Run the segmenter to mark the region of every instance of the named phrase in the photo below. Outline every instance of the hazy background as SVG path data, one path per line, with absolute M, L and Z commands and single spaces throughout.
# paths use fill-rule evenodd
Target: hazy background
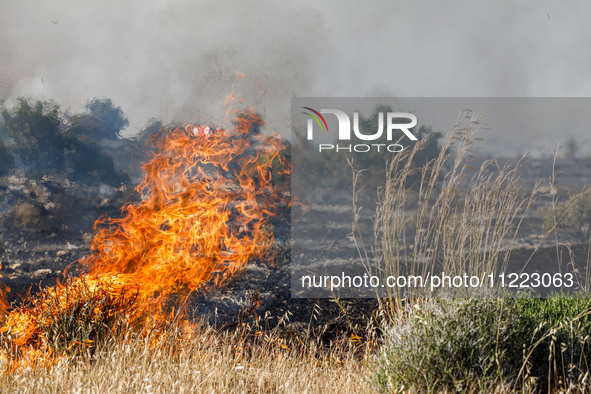
M 64 108 L 77 111 L 92 97 L 106 97 L 122 108 L 131 122 L 124 135 L 133 135 L 151 119 L 193 121 L 205 118 L 221 124 L 224 120 L 224 98 L 231 93 L 264 114 L 268 124 L 267 131 L 289 134 L 291 96 L 485 96 L 591 96 L 591 45 L 590 3 L 570 1 L 457 1 L 453 2 L 427 1 L 318 2 L 238 1 L 100 1 L 79 0 L 63 1 L 0 0 L 0 98 L 9 106 L 18 95 L 54 100 Z M 585 136 L 564 129 L 564 139 L 573 136 L 588 144 Z M 547 145 L 555 145 L 554 135 Z

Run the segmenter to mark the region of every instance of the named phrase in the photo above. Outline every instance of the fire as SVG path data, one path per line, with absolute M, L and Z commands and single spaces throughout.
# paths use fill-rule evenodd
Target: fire
M 283 198 L 272 184 L 271 168 L 283 147 L 280 141 L 273 137 L 258 137 L 249 132 L 263 122 L 251 112 L 241 116 L 233 133 L 190 125 L 182 129 L 175 129 L 156 142 L 157 152 L 143 168 L 146 179 L 136 188 L 143 201 L 123 207 L 123 218 L 102 218 L 95 225 L 97 231 L 91 246 L 91 254 L 82 261 L 91 268 L 90 274 L 118 274 L 126 283 L 141 283 L 142 294 L 150 297 L 157 292 L 163 296 L 183 288 L 192 291 L 208 280 L 220 281 L 243 266 L 253 257 L 259 257 L 273 243 L 273 235 L 266 222 Z
M 192 124 L 174 129 L 154 140 L 155 152 L 149 161 L 143 165 L 144 179 L 136 189 L 141 201 L 123 207 L 119 218 L 102 217 L 97 220 L 90 254 L 78 262 L 86 269 L 87 274 L 45 290 L 21 307 L 8 312 L 0 334 L 10 336 L 13 345 L 33 361 L 49 349 L 43 329 L 58 315 L 97 298 L 101 301 L 85 310 L 91 319 L 108 318 L 122 312 L 132 319 L 150 314 L 155 320 L 168 318 L 164 306 L 171 296 L 185 296 L 207 283 L 218 284 L 254 258 L 263 258 L 273 243 L 273 234 L 269 219 L 287 204 L 287 198 L 277 186 L 273 174 L 285 175 L 290 171 L 282 153 L 285 148 L 280 138 L 253 133 L 264 123 L 251 109 L 237 115 L 234 130 L 230 131 Z M 121 305 L 134 306 L 123 311 Z

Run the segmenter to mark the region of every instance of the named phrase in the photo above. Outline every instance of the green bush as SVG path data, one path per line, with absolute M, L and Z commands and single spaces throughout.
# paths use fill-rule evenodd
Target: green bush
M 539 384 L 546 388 L 548 384 L 562 388 L 577 386 L 589 371 L 589 364 L 591 360 L 591 339 L 589 335 L 591 331 L 591 298 L 566 298 L 554 297 L 546 299 L 519 299 L 520 319 L 533 322 L 532 327 L 536 333 L 537 343 L 529 350 L 530 354 L 525 363 L 524 368 L 526 375 L 538 377 Z M 590 387 L 585 387 L 586 391 Z
M 127 177 L 117 172 L 112 159 L 105 154 L 93 138 L 116 139 L 121 128 L 127 124 L 120 109 L 113 107 L 110 101 L 93 100 L 88 107 L 91 112 L 71 117 L 73 125 L 68 127 L 64 120 L 66 116 L 55 102 L 47 101 L 33 101 L 21 97 L 13 108 L 3 108 L 2 113 L 6 135 L 14 142 L 8 148 L 10 154 L 19 158 L 27 177 L 40 178 L 45 175 L 58 174 L 68 176 L 70 180 L 90 184 L 101 182 L 116 187 L 129 181 Z M 12 165 L 10 160 L 4 166 L 0 157 L 0 176 L 4 167 Z M 0 146 L 0 156 L 3 148 L 4 147 Z
M 589 331 L 591 320 L 587 314 L 591 307 L 591 300 L 584 298 L 520 299 L 508 298 L 436 299 L 415 309 L 404 318 L 399 319 L 388 331 L 383 349 L 375 364 L 371 382 L 379 391 L 407 391 L 426 392 L 508 389 L 546 390 L 550 389 L 580 389 L 591 358 Z
M 102 98 L 96 98 L 88 101 L 85 112 L 72 115 L 69 120 L 71 124 L 67 131 L 68 134 L 88 137 L 91 141 L 98 142 L 105 140 L 115 140 L 119 139 L 121 130 L 130 124 L 120 107 L 116 107 L 110 99 Z

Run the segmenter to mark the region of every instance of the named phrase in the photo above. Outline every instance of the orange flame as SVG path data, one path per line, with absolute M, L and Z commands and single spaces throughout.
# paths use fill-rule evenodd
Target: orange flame
M 128 315 L 139 316 L 149 311 L 164 318 L 163 305 L 170 295 L 186 295 L 208 282 L 217 284 L 255 258 L 263 258 L 273 243 L 273 233 L 268 219 L 287 204 L 287 198 L 275 184 L 273 173 L 289 173 L 289 165 L 282 154 L 285 147 L 278 137 L 262 136 L 255 131 L 264 123 L 251 109 L 237 115 L 233 132 L 192 124 L 175 129 L 155 140 L 156 154 L 142 167 L 146 177 L 136 190 L 140 197 L 140 202 L 123 206 L 121 218 L 100 217 L 95 224 L 95 235 L 91 245 L 91 253 L 80 261 L 90 272 L 78 279 L 47 289 L 25 306 L 10 311 L 0 333 L 10 335 L 14 347 L 27 350 L 30 364 L 35 362 L 43 348 L 48 348 L 41 327 L 47 324 L 47 311 L 56 308 L 48 317 L 79 304 L 81 297 L 90 300 L 100 288 L 107 300 L 125 301 L 123 295 L 133 288 L 138 301 L 134 311 L 125 311 Z M 112 314 L 117 311 L 103 311 L 104 305 L 102 300 L 99 309 L 87 313 Z M 68 296 L 67 292 L 77 294 L 79 298 Z
M 156 292 L 165 295 L 182 287 L 193 290 L 218 275 L 218 281 L 233 273 L 254 257 L 259 257 L 273 243 L 273 235 L 266 222 L 282 198 L 272 185 L 271 170 L 275 159 L 281 159 L 279 153 L 284 147 L 277 138 L 256 136 L 249 132 L 253 127 L 262 125 L 262 121 L 250 111 L 240 117 L 233 133 L 191 125 L 173 130 L 157 143 L 158 152 L 143 168 L 146 179 L 136 188 L 143 201 L 123 207 L 123 217 L 118 219 L 103 218 L 94 225 L 98 229 L 91 246 L 91 254 L 83 260 L 91 267 L 91 274 L 111 273 L 126 277 L 126 282 L 142 283 L 142 293 L 151 296 Z

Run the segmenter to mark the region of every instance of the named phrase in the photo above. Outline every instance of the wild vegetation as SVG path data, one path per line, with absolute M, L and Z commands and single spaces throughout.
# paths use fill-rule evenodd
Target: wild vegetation
M 349 329 L 327 337 L 319 334 L 333 329 L 327 324 L 319 330 L 310 329 L 319 312 L 310 309 L 309 324 L 290 325 L 290 314 L 271 316 L 258 308 L 256 300 L 232 324 L 216 325 L 206 322 L 202 316 L 193 316 L 179 297 L 160 308 L 168 313 L 156 319 L 149 309 L 137 314 L 138 288 L 107 278 L 97 281 L 65 281 L 60 288 L 45 288 L 16 308 L 20 325 L 5 324 L 0 331 L 1 364 L 0 391 L 41 392 L 134 392 L 330 392 L 557 391 L 584 392 L 589 390 L 591 303 L 583 291 L 572 296 L 557 294 L 547 300 L 495 292 L 434 298 L 394 291 L 376 295 L 380 303 L 365 326 L 354 326 L 343 307 L 340 319 Z M 440 142 L 440 135 L 423 128 L 423 141 L 391 160 L 386 167 L 364 176 L 385 181 L 379 192 L 372 238 L 355 233 L 363 265 L 378 274 L 419 273 L 442 268 L 451 273 L 467 272 L 477 275 L 506 268 L 525 217 L 545 193 L 538 183 L 529 189 L 519 180 L 519 169 L 528 164 L 523 160 L 505 167 L 492 160 L 471 170 L 471 145 L 477 141 L 479 114 L 464 113 L 453 130 Z M 91 101 L 83 114 L 67 115 L 51 104 L 21 100 L 14 109 L 3 111 L 5 144 L 0 144 L 1 170 L 10 175 L 19 167 L 27 178 L 42 179 L 41 168 L 77 182 L 127 182 L 103 151 L 127 123 L 122 113 L 107 100 Z M 573 230 L 588 242 L 589 194 L 585 189 L 562 202 L 555 200 L 546 214 L 542 237 L 551 237 L 554 232 Z M 43 209 L 29 202 L 11 207 L 11 218 L 30 231 L 40 225 Z M 286 187 L 289 177 L 277 163 L 267 163 L 274 186 Z M 24 324 L 34 328 L 25 335 L 13 328 Z M 154 123 L 148 134 L 158 134 L 161 125 Z M 79 157 L 95 157 L 91 164 L 80 163 Z M 365 175 L 354 169 L 354 181 Z M 326 159 L 347 161 L 345 156 Z M 284 152 L 279 161 L 291 159 Z M 45 154 L 34 154 L 46 146 Z M 368 128 L 372 119 L 364 119 Z
M 268 327 L 268 319 L 261 318 L 250 324 L 241 323 L 229 329 L 216 329 L 197 318 L 189 324 L 172 316 L 170 321 L 157 326 L 147 325 L 142 329 L 128 321 L 120 312 L 115 319 L 94 319 L 79 306 L 58 313 L 47 327 L 54 335 L 50 337 L 50 345 L 61 349 L 61 356 L 57 362 L 45 365 L 40 363 L 15 369 L 4 370 L 0 377 L 0 389 L 4 392 L 50 393 L 67 392 L 156 392 L 162 393 L 179 392 L 329 392 L 358 393 L 366 390 L 367 367 L 361 362 L 355 344 L 350 341 L 335 342 L 328 348 L 311 336 L 306 338 L 286 337 L 285 332 L 288 316 L 272 327 Z M 94 307 L 102 305 L 102 312 L 110 308 L 102 297 L 95 297 Z M 119 302 L 129 306 L 130 300 L 116 300 L 111 306 Z M 1 339 L 5 347 L 8 333 L 4 333 Z M 106 330 L 114 324 L 118 326 L 117 330 Z
M 390 291 L 381 301 L 391 320 L 385 323 L 383 347 L 373 366 L 372 386 L 380 391 L 438 392 L 443 391 L 522 391 L 530 392 L 547 391 L 586 392 L 589 387 L 591 304 L 587 290 L 588 275 L 581 271 L 579 291 L 572 295 L 556 293 L 545 299 L 531 298 L 527 292 L 512 294 L 505 290 L 441 292 L 437 298 L 426 298 L 422 295 Z M 512 250 L 516 245 L 523 220 L 544 192 L 539 182 L 529 189 L 519 178 L 519 169 L 528 164 L 522 159 L 513 165 L 501 167 L 494 161 L 486 162 L 470 172 L 471 149 L 479 123 L 479 115 L 468 112 L 461 115 L 455 127 L 444 140 L 438 157 L 419 169 L 420 177 L 419 187 L 411 188 L 407 181 L 412 170 L 408 164 L 416 150 L 421 149 L 420 143 L 406 155 L 398 155 L 390 163 L 385 186 L 380 194 L 374 229 L 374 243 L 368 252 L 363 243 L 359 243 L 366 265 L 376 273 L 395 275 L 402 273 L 423 275 L 441 269 L 453 275 L 464 272 L 478 276 L 507 269 Z M 520 268 L 525 269 L 543 240 L 559 230 L 570 229 L 583 236 L 582 241 L 589 241 L 586 225 L 588 192 L 584 190 L 562 203 L 552 199 L 552 205 L 546 211 L 545 228 L 529 259 L 522 260 Z M 574 263 L 556 253 L 554 267 L 559 271 Z M 552 191 L 554 177 L 550 177 Z
M 62 112 L 57 104 L 52 102 L 32 101 L 20 97 L 13 108 L 2 110 L 3 126 L 1 132 L 10 143 L 4 147 L 5 153 L 10 159 L 0 162 L 0 172 L 9 173 L 14 167 L 14 159 L 18 161 L 26 176 L 35 178 L 55 174 L 64 174 L 71 180 L 86 183 L 101 182 L 117 187 L 127 179 L 115 170 L 113 160 L 104 153 L 98 144 L 104 139 L 117 138 L 118 132 L 128 124 L 120 109 L 113 106 L 110 100 L 93 100 L 86 105 L 88 112 L 72 115 Z
M 374 366 L 373 386 L 381 391 L 403 391 L 426 392 L 455 391 L 524 391 L 529 392 L 563 390 L 569 392 L 586 391 L 589 386 L 589 362 L 591 358 L 589 331 L 591 327 L 591 301 L 587 298 L 557 298 L 542 299 L 498 297 L 443 299 L 417 304 L 389 325 L 383 348 Z

